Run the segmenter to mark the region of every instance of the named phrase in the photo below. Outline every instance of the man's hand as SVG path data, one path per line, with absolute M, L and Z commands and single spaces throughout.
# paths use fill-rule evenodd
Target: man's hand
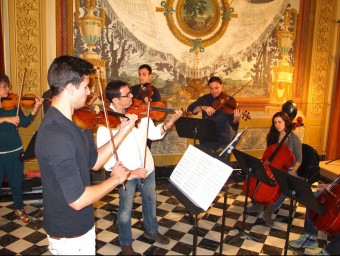
M 119 181 L 119 184 L 122 184 L 129 176 L 131 172 L 125 167 L 123 165 L 120 161 L 117 161 L 115 165 L 111 169 L 111 175 L 109 176 L 113 177 Z
M 215 112 L 215 109 L 213 107 L 209 106 L 203 106 L 202 105 L 201 110 L 206 112 L 208 116 L 212 116 Z
M 147 174 L 147 170 L 143 168 L 138 168 L 132 171 L 131 172 L 131 173 L 129 177 L 132 178 L 140 178 L 145 179 Z
M 138 116 L 134 114 L 126 114 L 126 116 L 127 118 L 122 120 L 120 126 L 120 128 L 126 130 L 130 130 L 135 127 L 135 124 L 138 119 Z
M 235 109 L 234 112 L 234 117 L 233 121 L 235 124 L 238 123 L 242 114 L 242 111 L 238 109 Z

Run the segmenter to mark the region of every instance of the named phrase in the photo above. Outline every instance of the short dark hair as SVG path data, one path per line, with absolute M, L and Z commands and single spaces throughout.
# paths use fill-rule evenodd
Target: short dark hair
M 54 59 L 48 71 L 48 82 L 53 96 L 54 95 L 58 95 L 70 82 L 78 88 L 80 84 L 84 79 L 84 75 L 90 75 L 95 73 L 94 65 L 85 60 L 74 56 L 64 55 Z
M 208 82 L 208 85 L 213 82 L 219 82 L 217 83 L 223 84 L 222 80 L 218 77 L 217 76 L 214 76 L 210 77 L 210 78 Z
M 147 64 L 141 64 L 143 65 L 139 66 L 138 70 L 144 69 L 144 68 L 148 70 L 150 75 L 151 73 L 152 75 L 152 68 Z
M 10 84 L 10 82 L 8 76 L 5 74 L 1 74 L 0 72 L 0 83 L 6 83 Z
M 105 90 L 106 98 L 109 101 L 107 102 L 112 102 L 112 99 L 115 98 L 119 98 L 121 95 L 120 89 L 125 86 L 129 86 L 130 85 L 126 82 L 119 80 L 111 80 L 107 85 Z

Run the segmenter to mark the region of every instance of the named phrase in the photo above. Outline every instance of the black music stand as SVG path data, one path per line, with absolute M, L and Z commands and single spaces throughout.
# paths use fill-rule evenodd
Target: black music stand
M 228 165 L 232 164 L 229 162 L 230 156 L 233 151 L 237 145 L 242 136 L 247 129 L 247 128 L 240 132 L 236 135 L 235 135 L 233 139 L 226 148 L 222 150 L 222 152 L 218 155 L 220 160 Z M 219 252 L 222 256 L 223 248 L 224 233 L 225 227 L 226 210 L 227 198 L 227 182 L 225 185 L 224 197 L 223 206 L 222 223 L 220 241 L 220 248 Z M 236 183 L 238 184 L 236 178 L 234 177 Z M 231 174 L 234 175 L 234 172 Z
M 233 153 L 238 163 L 242 170 L 247 176 L 247 184 L 245 196 L 245 200 L 243 216 L 242 227 L 240 228 L 236 228 L 239 232 L 239 233 L 225 241 L 227 243 L 240 236 L 243 235 L 247 238 L 255 241 L 260 242 L 257 238 L 251 236 L 244 231 L 245 227 L 246 215 L 248 214 L 247 210 L 248 198 L 249 194 L 250 178 L 251 176 L 269 186 L 274 187 L 276 182 L 269 178 L 261 160 L 257 158 L 240 151 L 236 149 L 234 149 Z
M 170 177 L 169 189 L 172 193 L 185 207 L 189 213 L 189 214 L 194 215 L 194 221 L 193 226 L 194 230 L 193 239 L 193 255 L 196 255 L 197 248 L 197 244 L 198 222 L 198 215 L 205 211 L 205 210 L 193 202 L 190 198 L 186 193 L 182 191 L 182 189 L 175 184 Z M 210 152 L 207 152 L 203 147 L 202 149 L 199 145 L 195 145 L 196 148 L 209 155 L 212 157 L 217 159 L 223 163 L 228 165 L 226 159 L 224 158 L 214 156 L 214 154 Z
M 324 207 L 318 203 L 311 189 L 310 185 L 307 181 L 302 178 L 296 177 L 287 173 L 287 172 L 278 169 L 272 166 L 269 166 L 277 182 L 280 187 L 282 193 L 290 198 L 289 216 L 288 221 L 284 251 L 284 255 L 286 256 L 289 242 L 289 233 L 291 227 L 293 207 L 293 201 L 295 200 L 304 205 L 308 208 L 322 215 L 325 211 Z
M 196 147 L 196 139 L 200 139 L 212 141 L 217 141 L 217 136 L 216 125 L 214 121 L 209 119 L 200 119 L 196 118 L 180 117 L 175 123 L 176 130 L 179 137 L 189 138 L 193 138 L 194 140 L 194 144 Z M 189 217 L 191 221 L 193 225 L 195 221 L 191 212 L 187 212 L 189 213 Z M 210 154 L 202 147 L 198 147 L 204 152 Z M 180 210 L 176 211 L 173 212 L 183 212 Z
M 37 135 L 37 130 L 33 135 L 25 151 L 19 156 L 19 160 L 22 161 L 28 160 L 32 159 L 36 157 L 35 154 L 35 143 Z
M 197 245 L 198 225 L 198 215 L 203 212 L 204 212 L 204 210 L 195 204 L 187 197 L 185 193 L 181 191 L 181 189 L 177 186 L 169 179 L 170 183 L 169 184 L 169 191 L 171 191 L 174 196 L 184 205 L 187 210 L 187 211 L 191 216 L 194 220 L 192 224 L 193 224 L 194 231 L 193 238 L 193 255 L 196 255 L 197 249 Z M 192 216 L 193 214 L 194 216 L 193 218 Z
M 201 119 L 195 118 L 181 117 L 176 121 L 175 125 L 177 133 L 179 137 L 189 138 L 193 138 L 194 140 L 194 146 L 196 143 L 196 139 L 202 140 L 213 141 L 218 141 L 216 125 L 214 121 L 209 119 Z

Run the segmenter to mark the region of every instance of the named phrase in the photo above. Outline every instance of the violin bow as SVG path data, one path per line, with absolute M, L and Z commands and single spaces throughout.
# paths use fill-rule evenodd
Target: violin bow
M 18 104 L 16 114 L 16 116 L 18 116 L 20 107 L 21 97 L 23 89 L 24 82 L 27 70 L 28 69 L 24 68 L 22 80 L 21 87 L 19 91 L 18 98 L 19 96 L 18 100 Z
M 145 142 L 144 159 L 143 168 L 146 168 L 146 164 L 147 148 L 147 143 L 149 127 L 150 117 L 150 108 L 151 104 L 149 100 L 148 102 L 147 117 L 147 126 L 146 131 Z M 145 179 L 142 180 L 142 185 L 144 186 Z
M 254 80 L 252 79 L 250 80 L 245 84 L 230 97 L 233 97 L 240 91 L 245 87 L 252 81 Z
M 105 101 L 104 100 L 102 87 L 101 80 L 101 70 L 99 67 L 99 74 L 97 78 L 98 78 L 98 83 L 103 110 L 105 120 L 110 136 L 110 141 L 112 153 L 112 156 L 114 156 L 116 160 L 117 163 L 119 160 L 117 152 L 115 145 L 114 140 L 110 126 L 109 120 L 108 117 L 108 111 L 105 105 Z M 124 190 L 126 191 L 125 183 L 123 181 L 122 185 Z

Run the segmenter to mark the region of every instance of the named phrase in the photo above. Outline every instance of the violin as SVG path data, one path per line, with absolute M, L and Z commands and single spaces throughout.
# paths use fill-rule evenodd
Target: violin
M 104 111 L 98 107 L 84 106 L 84 107 L 77 109 L 75 109 L 72 118 L 73 122 L 77 124 L 80 128 L 85 129 L 95 130 L 96 129 L 98 125 L 102 125 L 106 126 L 106 122 L 105 118 Z M 121 122 L 120 117 L 126 117 L 124 114 L 118 113 L 114 111 L 107 109 L 108 113 L 108 117 L 110 125 L 110 128 L 116 128 Z
M 142 99 L 146 98 L 146 97 L 150 99 L 154 94 L 152 87 L 152 84 L 150 83 L 146 83 L 148 84 L 144 84 L 141 89 L 140 89 L 138 94 L 136 98 L 140 98 Z
M 237 107 L 238 105 L 238 103 L 233 96 L 230 96 L 222 92 L 219 96 L 215 98 L 214 102 L 212 104 L 212 108 L 214 108 L 216 110 L 220 109 L 221 110 L 228 115 L 232 115 Z M 243 118 L 246 122 L 249 119 L 251 119 L 250 114 L 248 111 L 242 111 L 242 120 Z
M 325 189 L 317 198 L 318 203 L 325 207 L 325 214 L 321 215 L 317 213 L 312 210 L 309 211 L 309 216 L 312 221 L 314 225 L 318 230 L 323 231 L 328 234 L 332 236 L 337 235 L 340 231 L 340 176 L 338 176 L 336 180 L 335 180 L 328 186 Z
M 148 83 L 142 84 L 141 88 L 138 93 L 136 97 L 138 99 L 145 100 L 143 99 L 148 98 L 150 100 L 151 98 L 154 94 L 154 92 L 152 88 L 152 82 L 154 82 L 159 76 L 160 75 L 156 75 L 154 79 Z
M 1 99 L 2 108 L 5 110 L 9 110 L 17 108 L 19 102 L 19 98 L 18 94 L 13 93 L 9 93 L 8 97 L 4 98 Z M 33 108 L 35 104 L 35 100 L 37 97 L 33 94 L 26 94 L 20 98 L 20 107 L 26 108 L 28 109 Z M 51 100 L 48 98 L 44 98 L 44 100 Z
M 274 176 L 269 166 L 270 165 L 274 167 L 283 171 L 288 171 L 288 170 L 294 162 L 295 156 L 284 143 L 288 136 L 291 131 L 297 127 L 302 125 L 302 118 L 298 116 L 297 123 L 292 123 L 285 135 L 279 143 L 268 146 L 263 155 L 262 159 L 263 165 L 269 178 L 274 181 L 274 187 L 265 184 L 259 181 L 255 177 L 250 177 L 249 182 L 249 189 L 248 193 L 249 197 L 262 204 L 267 205 L 272 205 L 278 200 L 281 195 L 281 190 L 277 183 L 274 179 Z M 246 192 L 248 180 L 245 180 L 243 187 L 243 191 Z
M 161 121 L 165 120 L 167 113 L 174 113 L 174 110 L 172 109 L 165 108 L 165 103 L 161 102 L 151 102 L 150 105 L 150 118 L 155 121 Z M 126 109 L 126 113 L 130 114 L 134 114 L 138 116 L 138 120 L 139 119 L 147 116 L 148 106 L 148 105 L 141 100 L 135 99 L 133 99 L 133 104 L 129 107 Z

